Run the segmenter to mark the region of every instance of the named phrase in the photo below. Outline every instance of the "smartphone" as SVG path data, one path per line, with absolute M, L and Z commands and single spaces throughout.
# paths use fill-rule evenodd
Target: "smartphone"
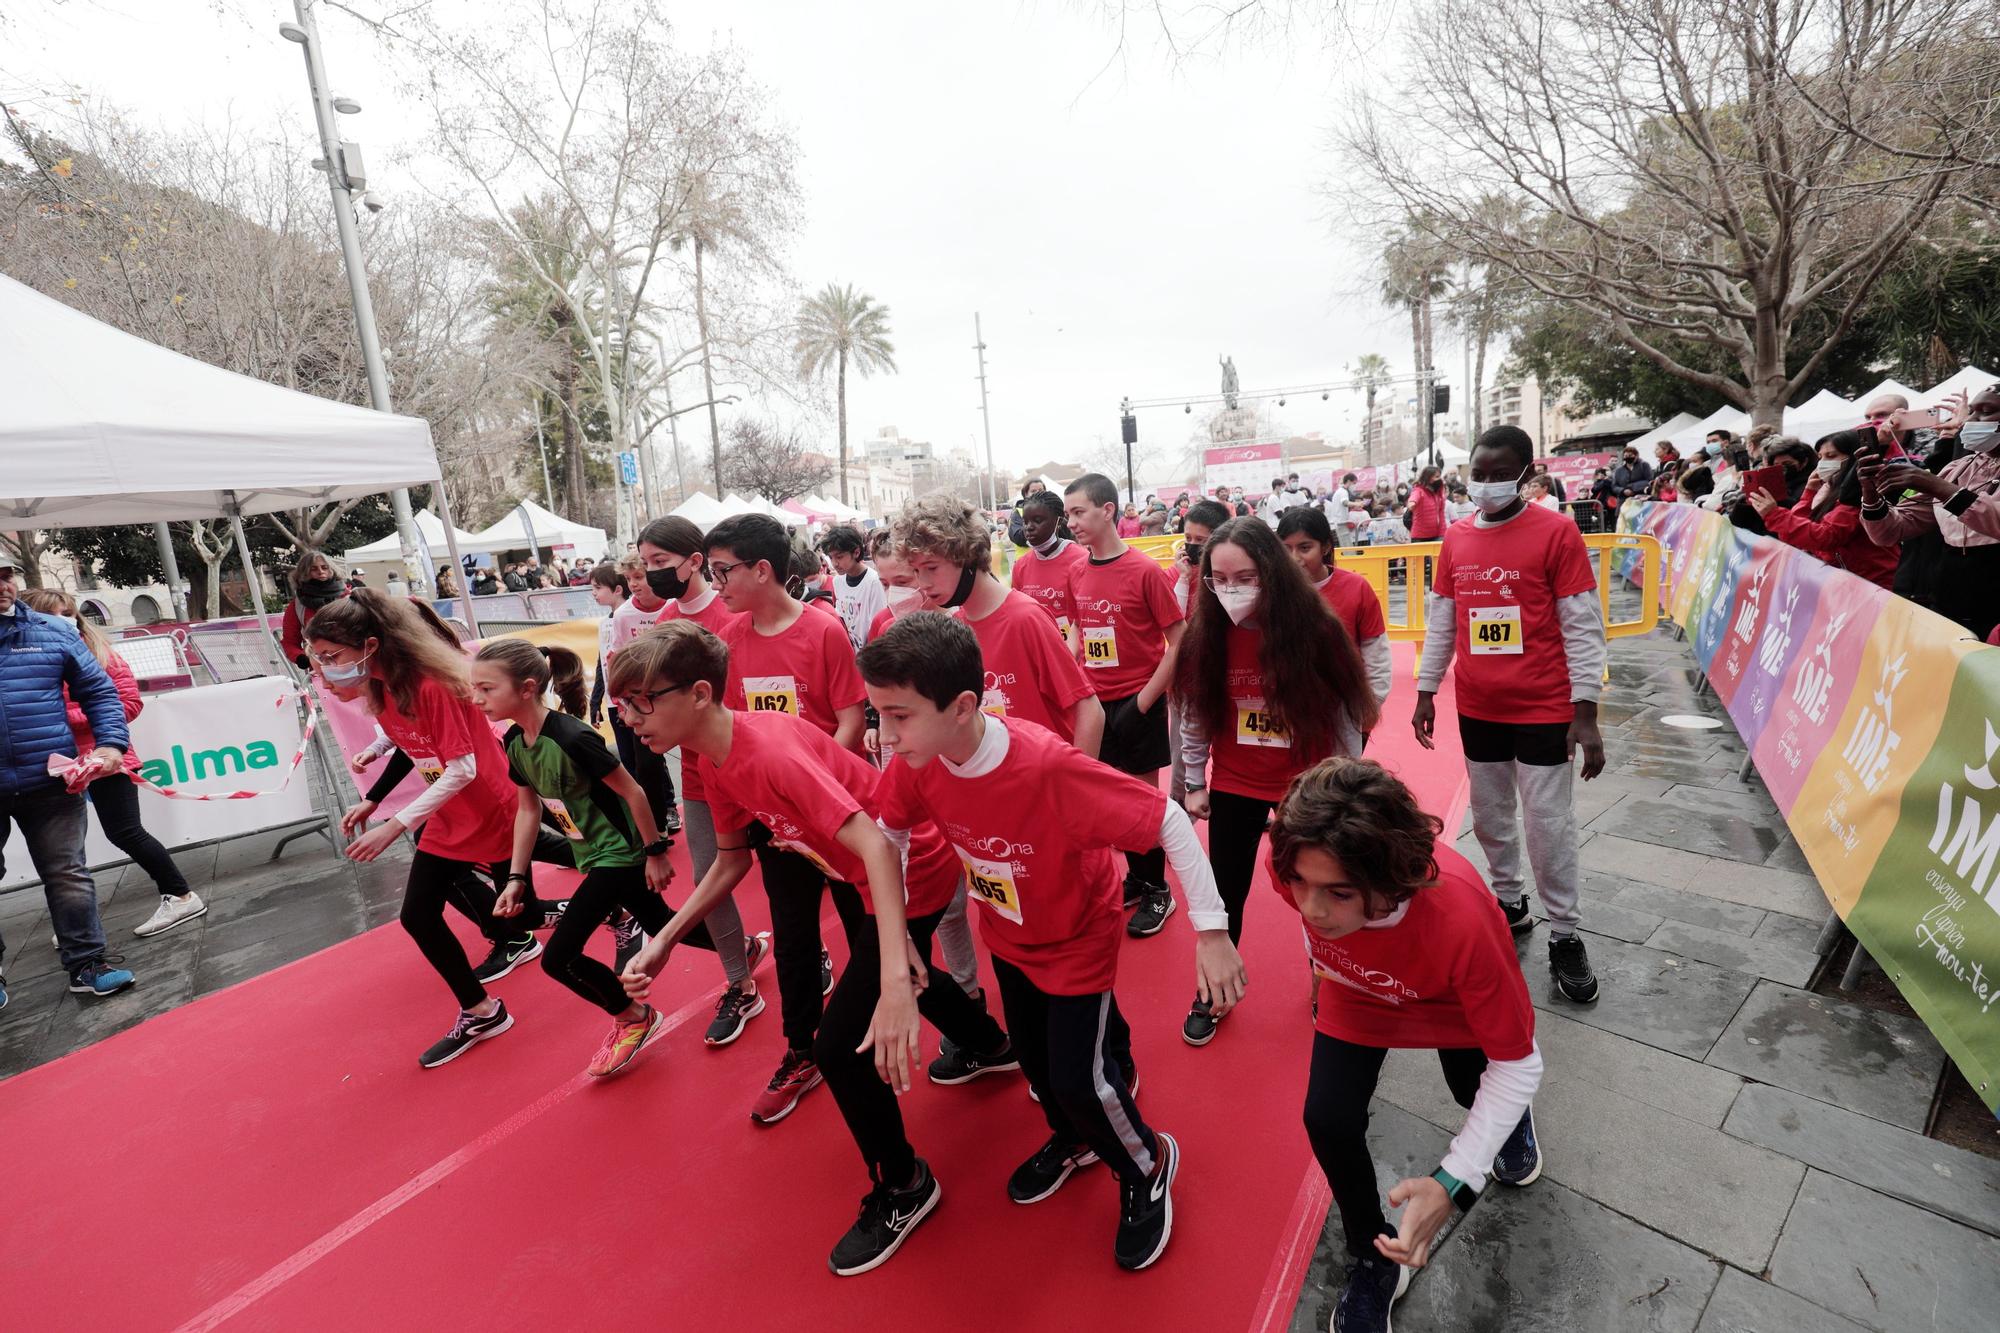
M 1780 503 L 1784 502 L 1787 490 L 1785 470 L 1782 466 L 1769 466 L 1751 470 L 1746 476 L 1743 485 L 1745 493 L 1761 490 Z

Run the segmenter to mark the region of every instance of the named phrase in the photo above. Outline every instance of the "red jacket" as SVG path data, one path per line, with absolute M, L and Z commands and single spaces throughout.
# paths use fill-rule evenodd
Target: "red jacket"
M 1858 507 L 1837 502 L 1815 519 L 1811 508 L 1822 488 L 1810 485 L 1805 495 L 1791 509 L 1775 508 L 1761 516 L 1770 536 L 1885 588 L 1891 587 L 1899 559 L 1899 547 L 1876 545 L 1861 528 Z
M 128 724 L 142 712 L 144 704 L 133 673 L 122 657 L 113 652 L 104 665 L 116 689 Z M 68 721 L 77 749 L 77 757 L 87 756 L 95 747 L 93 732 L 81 707 L 71 700 L 66 686 L 64 692 Z M 139 760 L 133 747 L 128 747 L 124 752 L 123 767 L 128 776 L 138 782 Z
M 1440 540 L 1444 529 L 1444 502 L 1442 494 L 1435 494 L 1422 487 L 1414 487 L 1408 500 L 1409 530 L 1412 541 Z
M 302 602 L 295 598 L 286 604 L 281 620 L 281 642 L 288 661 L 295 662 L 305 654 L 304 639 L 304 630 L 314 613 L 314 609 L 305 607 Z M 344 586 L 337 596 L 346 598 L 348 591 Z

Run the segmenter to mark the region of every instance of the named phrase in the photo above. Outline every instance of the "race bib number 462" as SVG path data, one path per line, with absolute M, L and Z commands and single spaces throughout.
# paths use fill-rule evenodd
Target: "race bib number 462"
M 1091 668 L 1116 668 L 1119 664 L 1115 627 L 1110 625 L 1082 626 L 1084 664 Z
M 749 711 L 764 711 L 783 712 L 798 716 L 800 712 L 796 679 L 792 675 L 744 677 L 746 706 Z
M 1468 652 L 1473 655 L 1518 655 L 1524 652 L 1520 606 L 1515 606 L 1472 607 L 1468 611 Z
M 1013 870 L 1009 864 L 969 856 L 960 851 L 961 859 L 966 871 L 969 895 L 987 909 L 1016 924 L 1021 924 L 1023 920 L 1017 888 L 1013 880 Z

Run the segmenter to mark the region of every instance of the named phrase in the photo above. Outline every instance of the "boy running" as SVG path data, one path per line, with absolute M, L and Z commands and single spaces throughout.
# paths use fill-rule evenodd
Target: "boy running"
M 1523 839 L 1550 926 L 1549 965 L 1560 993 L 1577 1004 L 1594 1002 L 1599 987 L 1578 934 L 1579 877 L 1571 763 L 1581 749 L 1583 780 L 1595 778 L 1606 764 L 1596 711 L 1607 648 L 1593 567 L 1574 521 L 1524 501 L 1519 486 L 1533 465 L 1533 441 L 1518 427 L 1497 425 L 1474 441 L 1468 491 L 1480 514 L 1447 530 L 1437 562 L 1412 721 L 1418 743 L 1434 749 L 1435 696 L 1447 671 L 1455 668 L 1460 732 L 1469 775 L 1474 830 L 1511 929 L 1521 934 L 1534 928 L 1522 884 L 1520 846 Z

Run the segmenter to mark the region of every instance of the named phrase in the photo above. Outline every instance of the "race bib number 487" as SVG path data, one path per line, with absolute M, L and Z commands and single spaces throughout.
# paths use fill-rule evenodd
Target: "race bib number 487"
M 1471 607 L 1468 611 L 1469 653 L 1473 655 L 1518 655 L 1524 652 L 1520 606 Z
M 749 711 L 763 711 L 784 712 L 796 716 L 800 714 L 797 684 L 794 676 L 770 676 L 744 677 L 746 706 Z

